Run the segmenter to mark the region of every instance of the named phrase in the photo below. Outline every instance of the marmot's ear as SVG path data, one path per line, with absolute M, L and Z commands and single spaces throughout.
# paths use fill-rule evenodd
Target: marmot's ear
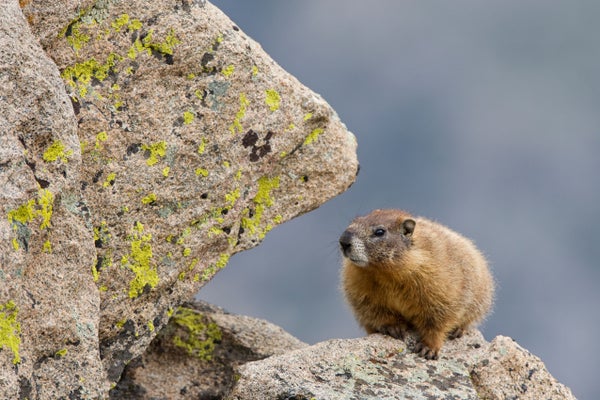
M 403 233 L 406 237 L 408 237 L 412 236 L 416 223 L 413 219 L 407 219 L 402 223 L 402 227 Z

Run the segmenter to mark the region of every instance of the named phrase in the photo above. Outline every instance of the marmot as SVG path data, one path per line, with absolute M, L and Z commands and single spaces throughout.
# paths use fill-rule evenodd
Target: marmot
M 421 336 L 415 350 L 418 354 L 428 359 L 436 359 L 446 338 L 460 337 L 471 325 L 481 321 L 493 305 L 494 282 L 484 257 L 470 240 L 444 226 L 424 218 L 416 218 L 403 211 L 390 209 L 386 210 L 376 210 L 365 216 L 356 218 L 342 234 L 339 241 L 343 255 L 342 284 L 345 295 L 350 304 L 359 323 L 369 334 L 378 332 L 402 339 L 407 329 L 414 329 Z

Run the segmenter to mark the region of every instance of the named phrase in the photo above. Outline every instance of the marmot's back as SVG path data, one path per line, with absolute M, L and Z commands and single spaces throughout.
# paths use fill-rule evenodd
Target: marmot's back
M 436 358 L 446 337 L 458 337 L 473 324 L 481 321 L 489 311 L 493 302 L 494 284 L 485 259 L 471 241 L 446 227 L 424 218 L 415 218 L 401 210 L 376 210 L 366 216 L 355 219 L 340 238 L 340 246 L 344 256 L 343 275 L 343 286 L 345 294 L 360 324 L 370 333 L 378 332 L 401 338 L 407 329 L 415 329 L 421 338 L 417 351 L 426 358 Z

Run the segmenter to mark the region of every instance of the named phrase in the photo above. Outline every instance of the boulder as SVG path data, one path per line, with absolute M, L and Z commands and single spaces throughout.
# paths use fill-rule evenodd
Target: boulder
M 1 113 L 0 180 L 2 184 L 0 231 L 0 360 L 5 367 L 0 373 L 0 388 L 8 397 L 47 398 L 62 397 L 103 398 L 111 384 L 116 385 L 126 364 L 142 354 L 175 310 L 226 265 L 230 255 L 257 245 L 274 226 L 313 209 L 348 188 L 357 174 L 356 141 L 328 104 L 279 67 L 262 49 L 214 6 L 191 0 L 75 1 L 7 0 L 0 18 L 0 51 Z
M 479 331 L 473 331 L 460 338 L 446 343 L 438 360 L 425 360 L 412 352 L 416 342 L 415 337 L 411 335 L 404 341 L 377 334 L 357 339 L 334 339 L 259 361 L 250 362 L 239 368 L 240 379 L 227 399 L 246 400 L 267 398 L 304 400 L 315 399 L 422 399 L 442 398 L 463 399 L 575 399 L 569 389 L 556 381 L 548 372 L 540 360 L 518 346 L 510 338 L 498 337 L 488 344 Z
M 276 355 L 308 346 L 280 328 L 263 320 L 239 315 L 230 314 L 219 308 L 204 302 L 197 302 L 180 306 L 165 329 L 160 332 L 143 355 L 134 360 L 126 367 L 121 380 L 110 394 L 110 399 L 150 399 L 154 398 L 177 399 L 220 399 L 233 388 L 237 376 L 236 368 L 247 362 L 263 359 L 272 355 Z
M 90 268 L 96 260 L 91 222 L 80 188 L 82 162 L 77 131 L 77 123 L 62 79 L 56 66 L 39 45 L 32 33 L 16 1 L 4 1 L 0 15 L 0 171 L 0 310 L 0 398 L 99 398 L 108 389 L 99 351 L 100 294 L 90 275 Z

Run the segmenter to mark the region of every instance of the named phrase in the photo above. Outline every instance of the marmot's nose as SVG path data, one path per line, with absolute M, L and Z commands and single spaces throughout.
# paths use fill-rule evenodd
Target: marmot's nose
M 345 254 L 351 247 L 352 234 L 348 231 L 346 229 L 340 237 L 339 241 L 341 248 L 342 252 Z

